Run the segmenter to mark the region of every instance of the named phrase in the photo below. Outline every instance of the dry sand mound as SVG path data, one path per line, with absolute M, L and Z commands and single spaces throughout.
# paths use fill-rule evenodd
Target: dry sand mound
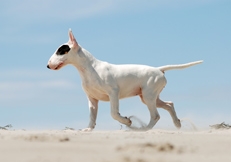
M 178 131 L 156 130 L 155 129 L 145 132 L 136 132 L 120 130 L 121 131 L 94 131 L 89 133 L 70 130 L 36 131 L 28 131 L 16 130 L 14 131 L 0 130 L 0 162 L 63 162 L 67 161 L 70 162 L 186 162 L 184 161 L 191 162 L 199 161 L 208 162 L 216 162 L 218 161 L 227 162 L 231 161 L 231 130 L 212 130 L 192 132 L 186 131 Z

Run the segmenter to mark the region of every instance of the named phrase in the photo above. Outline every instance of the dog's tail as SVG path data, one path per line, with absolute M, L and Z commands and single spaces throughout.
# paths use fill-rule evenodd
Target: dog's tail
M 199 60 L 201 61 L 197 61 L 184 64 L 174 65 L 169 65 L 158 67 L 158 69 L 162 71 L 163 72 L 164 72 L 168 70 L 179 69 L 183 69 L 194 65 L 199 64 L 203 62 L 203 60 Z

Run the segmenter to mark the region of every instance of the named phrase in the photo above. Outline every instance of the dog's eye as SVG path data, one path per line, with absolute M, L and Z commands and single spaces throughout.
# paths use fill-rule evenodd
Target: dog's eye
M 67 54 L 70 50 L 70 47 L 67 45 L 63 45 L 57 50 L 56 54 L 59 55 Z

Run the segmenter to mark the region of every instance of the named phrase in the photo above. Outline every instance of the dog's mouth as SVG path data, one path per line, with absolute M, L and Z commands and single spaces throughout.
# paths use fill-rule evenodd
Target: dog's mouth
M 65 63 L 61 62 L 55 69 L 55 70 L 59 70 L 63 65 Z

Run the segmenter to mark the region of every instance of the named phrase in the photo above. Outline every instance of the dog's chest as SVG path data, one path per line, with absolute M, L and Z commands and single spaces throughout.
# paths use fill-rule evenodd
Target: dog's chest
M 109 97 L 106 92 L 102 89 L 95 85 L 89 84 L 82 84 L 82 86 L 85 92 L 88 96 L 98 100 L 105 101 L 109 101 Z

